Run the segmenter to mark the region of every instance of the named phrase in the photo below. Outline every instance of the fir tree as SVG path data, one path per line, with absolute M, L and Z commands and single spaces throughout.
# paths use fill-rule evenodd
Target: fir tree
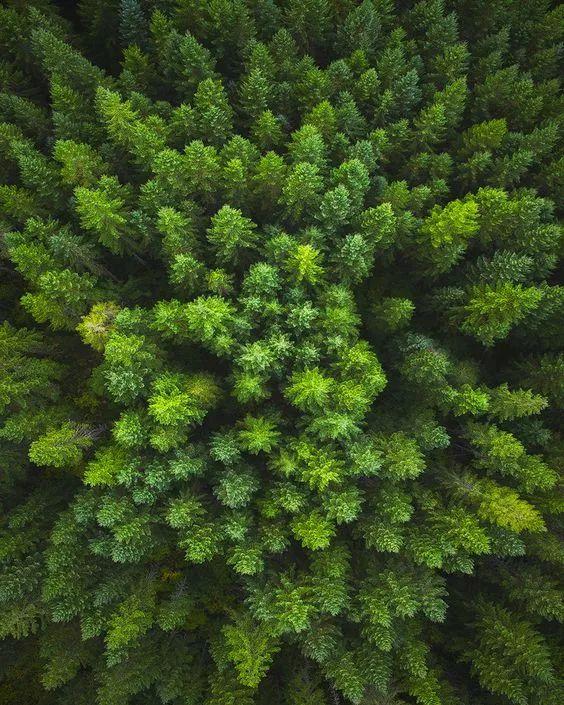
M 0 704 L 199 705 L 559 705 L 562 607 L 559 476 L 562 466 L 561 410 L 564 402 L 563 289 L 560 283 L 562 158 L 560 71 L 563 8 L 549 2 L 431 0 L 403 3 L 386 0 L 81 0 L 74 9 L 56 0 L 6 1 L 0 11 L 0 255 L 2 262 L 0 345 Z

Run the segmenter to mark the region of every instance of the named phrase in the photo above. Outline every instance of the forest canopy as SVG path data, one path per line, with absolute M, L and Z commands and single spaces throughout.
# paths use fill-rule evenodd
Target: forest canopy
M 0 17 L 0 705 L 562 705 L 562 630 L 562 408 L 564 404 L 564 300 L 561 272 L 564 169 L 562 73 L 564 6 L 546 0 L 103 0 L 3 0 Z

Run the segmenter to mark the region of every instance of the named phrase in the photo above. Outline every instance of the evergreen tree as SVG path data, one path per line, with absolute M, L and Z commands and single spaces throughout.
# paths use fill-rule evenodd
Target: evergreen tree
M 409 0 L 81 0 L 75 8 L 58 0 L 7 0 L 0 9 L 0 253 L 2 264 L 0 342 L 0 704 L 83 705 L 559 705 L 562 701 L 561 471 L 564 388 L 561 196 L 563 179 L 561 70 L 563 8 L 547 0 Z

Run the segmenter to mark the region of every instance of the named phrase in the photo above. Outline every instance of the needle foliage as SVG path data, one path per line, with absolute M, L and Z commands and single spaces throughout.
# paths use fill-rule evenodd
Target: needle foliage
M 0 705 L 560 705 L 562 701 L 561 503 L 564 297 L 558 274 L 562 245 L 559 217 L 564 182 L 562 68 L 564 6 L 545 0 L 81 0 L 76 3 L 6 0 L 0 8 L 0 468 Z

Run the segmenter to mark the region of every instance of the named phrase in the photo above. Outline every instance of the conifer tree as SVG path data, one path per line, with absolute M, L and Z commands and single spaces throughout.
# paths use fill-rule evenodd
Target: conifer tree
M 338 0 L 81 0 L 75 7 L 57 0 L 6 0 L 0 10 L 0 448 L 0 705 L 279 705 L 559 705 L 562 701 L 561 469 L 564 386 L 561 197 L 563 180 L 561 70 L 563 7 L 547 0 Z

